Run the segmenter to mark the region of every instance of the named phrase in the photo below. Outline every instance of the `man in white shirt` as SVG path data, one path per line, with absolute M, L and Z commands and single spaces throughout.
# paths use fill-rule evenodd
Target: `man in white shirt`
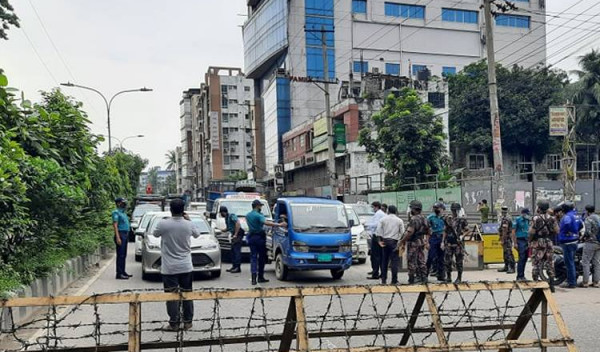
M 375 201 L 371 204 L 373 209 L 374 214 L 365 225 L 366 229 L 368 233 L 371 237 L 371 246 L 370 257 L 372 270 L 369 275 L 368 279 L 378 280 L 380 278 L 381 258 L 381 248 L 377 239 L 376 230 L 377 232 L 377 227 L 382 218 L 386 216 L 385 212 L 381 208 L 381 204 L 379 201 Z
M 161 221 L 154 232 L 154 236 L 161 237 L 161 272 L 165 292 L 188 292 L 192 291 L 193 274 L 193 267 L 191 253 L 191 237 L 198 238 L 200 233 L 184 212 L 184 201 L 181 199 L 175 199 L 169 203 L 172 217 Z M 162 330 L 175 331 L 179 330 L 181 323 L 181 319 L 178 301 L 168 301 L 166 304 L 169 317 L 169 323 Z M 183 310 L 183 318 L 184 330 L 188 330 L 192 328 L 193 315 L 194 312 L 193 301 L 189 300 L 185 300 L 182 304 Z
M 391 284 L 398 284 L 399 249 L 398 248 L 398 244 L 400 237 L 404 232 L 404 221 L 397 216 L 397 206 L 391 205 L 388 209 L 388 214 L 379 222 L 376 233 L 382 253 L 381 260 L 381 281 L 383 285 L 387 283 L 388 266 L 391 262 L 391 269 L 392 273 Z

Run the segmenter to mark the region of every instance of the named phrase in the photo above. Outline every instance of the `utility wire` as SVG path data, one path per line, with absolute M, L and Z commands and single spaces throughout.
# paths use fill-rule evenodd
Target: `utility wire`
M 31 47 L 38 59 L 44 67 L 47 72 L 57 86 L 59 85 L 59 84 L 56 78 L 49 68 L 48 66 L 39 53 L 36 47 L 31 39 L 28 35 L 24 28 L 21 28 L 22 32 L 25 36 Z

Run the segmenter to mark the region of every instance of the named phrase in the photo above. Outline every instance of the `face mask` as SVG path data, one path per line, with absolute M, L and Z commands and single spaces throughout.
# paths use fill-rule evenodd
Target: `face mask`
M 441 212 L 441 210 L 439 209 L 435 209 L 435 214 L 439 215 Z
M 523 214 L 523 218 L 527 220 L 530 220 L 531 218 L 532 217 L 528 214 L 524 215 Z

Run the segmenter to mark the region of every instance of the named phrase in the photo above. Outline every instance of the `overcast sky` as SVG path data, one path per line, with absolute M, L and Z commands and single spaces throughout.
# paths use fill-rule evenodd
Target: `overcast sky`
M 123 89 L 139 88 L 145 86 L 155 90 L 150 93 L 133 93 L 118 97 L 113 105 L 111 117 L 112 135 L 121 139 L 131 135 L 144 134 L 146 138 L 126 140 L 125 147 L 150 160 L 150 165 L 165 166 L 164 154 L 179 144 L 179 103 L 183 89 L 200 86 L 209 65 L 243 67 L 243 46 L 240 26 L 245 18 L 245 0 L 128 0 L 10 0 L 21 20 L 21 29 L 10 28 L 8 41 L 0 41 L 0 65 L 8 74 L 10 86 L 20 89 L 33 101 L 39 98 L 38 91 L 51 89 L 62 82 L 70 81 L 96 88 L 109 96 Z M 548 17 L 548 46 L 549 62 L 554 63 L 581 47 L 580 53 L 599 47 L 600 3 L 595 0 L 546 0 L 548 15 L 554 15 L 574 5 L 558 18 Z M 93 123 L 92 130 L 96 133 L 106 133 L 106 115 L 103 101 L 96 94 L 73 88 L 63 88 L 67 93 L 82 101 Z M 558 67 L 568 70 L 577 69 L 576 55 L 559 63 Z M 102 144 L 100 151 L 106 150 L 107 146 Z

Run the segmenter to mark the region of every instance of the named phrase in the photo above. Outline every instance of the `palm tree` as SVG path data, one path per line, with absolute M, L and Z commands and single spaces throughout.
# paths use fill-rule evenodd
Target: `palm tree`
M 572 71 L 579 77 L 579 81 L 574 84 L 574 91 L 573 100 L 577 107 L 577 114 L 578 132 L 586 141 L 600 143 L 600 51 L 592 50 L 591 52 L 580 57 L 579 62 L 582 70 Z
M 174 170 L 176 167 L 176 163 L 177 159 L 176 152 L 175 150 L 170 150 L 165 154 L 166 160 L 167 158 L 166 169 L 169 170 Z

